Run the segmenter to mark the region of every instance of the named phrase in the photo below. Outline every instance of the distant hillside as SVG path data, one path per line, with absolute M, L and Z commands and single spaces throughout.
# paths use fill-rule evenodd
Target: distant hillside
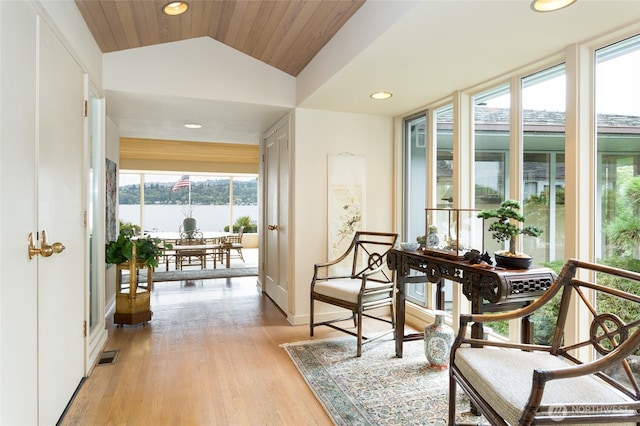
M 191 205 L 229 205 L 229 179 L 218 179 L 191 183 Z M 158 183 L 146 183 L 144 190 L 145 204 L 188 204 L 188 188 L 181 188 L 174 192 L 172 190 L 174 183 L 156 182 Z M 234 205 L 257 205 L 257 179 L 247 181 L 233 180 L 233 191 Z M 121 204 L 140 204 L 140 192 L 139 183 L 120 187 L 119 197 Z

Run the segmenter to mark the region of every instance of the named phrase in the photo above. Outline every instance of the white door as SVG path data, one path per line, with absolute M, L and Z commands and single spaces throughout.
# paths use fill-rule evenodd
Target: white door
M 288 302 L 288 207 L 289 201 L 288 197 L 289 151 L 289 132 L 288 119 L 265 140 L 265 186 L 266 190 L 265 203 L 267 229 L 265 239 L 265 292 L 287 315 L 289 311 Z
M 80 68 L 49 28 L 41 22 L 39 40 L 38 110 L 37 197 L 37 216 L 39 236 L 45 231 L 48 245 L 60 241 L 65 247 L 64 251 L 47 257 L 37 256 L 38 325 L 38 382 L 39 424 L 51 425 L 56 423 L 83 377 L 84 365 L 84 278 L 85 274 L 84 225 L 83 167 L 84 145 L 84 76 Z

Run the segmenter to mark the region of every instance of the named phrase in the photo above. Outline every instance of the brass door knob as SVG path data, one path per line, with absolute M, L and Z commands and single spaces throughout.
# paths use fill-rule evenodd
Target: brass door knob
M 30 259 L 31 259 L 37 255 L 40 255 L 44 257 L 49 257 L 54 254 L 62 252 L 66 247 L 60 242 L 56 242 L 50 245 L 47 242 L 46 232 L 43 229 L 42 234 L 40 248 L 37 248 L 34 243 L 33 233 L 29 233 L 28 238 L 28 255 Z
M 276 225 L 268 225 L 268 230 L 277 230 L 278 228 L 278 226 Z

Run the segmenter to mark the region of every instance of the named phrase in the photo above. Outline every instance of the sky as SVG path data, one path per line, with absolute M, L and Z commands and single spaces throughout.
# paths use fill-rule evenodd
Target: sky
M 599 114 L 610 114 L 640 116 L 640 49 L 632 53 L 610 59 L 596 65 L 596 109 Z M 554 111 L 565 111 L 565 75 L 532 86 L 523 90 L 523 108 L 528 109 Z M 486 101 L 488 107 L 509 108 L 509 95 L 504 95 Z

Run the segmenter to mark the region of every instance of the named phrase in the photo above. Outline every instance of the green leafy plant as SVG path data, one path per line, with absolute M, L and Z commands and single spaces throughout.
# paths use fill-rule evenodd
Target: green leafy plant
M 477 216 L 478 218 L 489 219 L 493 218 L 497 220 L 490 225 L 488 229 L 492 234 L 492 238 L 499 242 L 509 241 L 509 247 L 507 254 L 513 256 L 517 255 L 516 248 L 517 238 L 520 234 L 536 237 L 542 233 L 542 230 L 534 226 L 529 226 L 521 227 L 521 223 L 525 223 L 525 217 L 520 212 L 520 205 L 517 201 L 511 200 L 506 200 L 501 203 L 500 208 L 481 211 Z
M 111 241 L 106 244 L 105 261 L 110 264 L 117 264 L 127 262 L 133 257 L 133 248 L 135 244 L 137 262 L 147 267 L 158 267 L 158 258 L 162 255 L 162 251 L 160 247 L 162 240 L 155 238 L 147 237 L 134 239 L 131 232 L 122 229 L 116 241 Z M 172 248 L 172 244 L 166 244 L 166 248 Z
M 607 252 L 614 256 L 626 256 L 632 258 L 637 258 L 639 252 L 638 248 L 640 244 L 640 218 L 637 216 L 640 211 L 640 175 L 630 179 L 624 186 L 624 197 L 618 197 L 615 209 L 616 213 L 614 218 L 603 225 L 606 237 L 607 247 Z
M 238 217 L 233 225 L 233 232 L 239 232 L 239 229 L 242 225 L 244 228 L 244 233 L 253 233 L 257 232 L 257 224 L 252 220 L 250 216 L 245 216 Z M 229 231 L 229 227 L 228 225 L 224 227 L 224 231 Z

